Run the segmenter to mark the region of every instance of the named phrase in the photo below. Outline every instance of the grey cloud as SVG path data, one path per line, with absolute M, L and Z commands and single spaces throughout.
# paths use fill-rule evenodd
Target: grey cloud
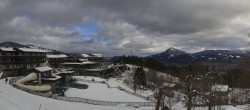
M 135 54 L 144 56 L 162 51 L 172 46 L 188 51 L 200 50 L 208 48 L 238 48 L 247 47 L 249 40 L 245 35 L 249 34 L 250 23 L 248 19 L 250 16 L 250 1 L 246 0 L 237 1 L 235 0 L 211 0 L 207 1 L 201 0 L 145 0 L 141 1 L 137 0 L 75 0 L 71 1 L 67 0 L 21 0 L 0 0 L 0 41 L 10 40 L 22 43 L 32 43 L 68 52 L 99 52 L 109 56 L 128 54 L 131 48 L 135 50 Z M 82 23 L 97 23 L 97 32 L 88 40 L 89 36 L 79 31 L 72 28 L 73 25 Z

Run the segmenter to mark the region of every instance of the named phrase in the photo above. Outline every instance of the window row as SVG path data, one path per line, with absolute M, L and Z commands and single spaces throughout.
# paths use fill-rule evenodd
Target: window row
M 0 62 L 42 62 L 40 61 L 45 62 L 46 60 L 46 58 L 42 58 L 38 59 L 35 58 L 31 59 L 33 58 L 21 59 L 8 59 L 10 58 L 5 59 L 1 58 L 3 59 L 0 58 Z
M 46 54 L 44 53 L 0 53 L 0 56 L 46 56 Z
M 11 65 L 12 64 L 6 65 L 0 65 L 0 68 L 5 69 L 19 68 L 33 68 L 42 66 L 46 65 L 44 63 L 40 63 L 38 64 L 18 64 L 20 65 L 15 64 Z

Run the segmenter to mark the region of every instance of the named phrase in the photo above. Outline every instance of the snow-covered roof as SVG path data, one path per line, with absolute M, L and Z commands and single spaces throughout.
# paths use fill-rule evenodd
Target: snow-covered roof
M 78 59 L 83 62 L 88 61 L 88 59 Z
M 86 61 L 88 62 L 82 62 L 80 63 L 68 62 L 62 64 L 67 64 L 70 65 L 68 64 L 80 65 L 93 64 L 97 63 L 96 62 L 92 62 Z
M 76 71 L 61 71 L 56 74 L 72 74 Z
M 224 92 L 228 91 L 229 86 L 227 85 L 213 85 L 212 88 L 213 91 L 217 91 Z
M 177 84 L 173 83 L 165 83 L 162 85 L 169 87 L 173 87 Z
M 17 48 L 20 50 L 26 52 L 43 52 L 43 53 L 47 52 L 47 51 L 39 49 L 32 48 L 34 49 L 30 48 Z
M 37 70 L 41 72 L 49 71 L 53 69 L 47 66 L 43 66 L 45 67 L 40 67 L 34 68 Z
M 61 55 L 47 55 L 47 58 L 67 58 L 68 56 L 64 54 L 59 54 Z
M 10 47 L 5 48 L 7 47 L 4 47 L 0 48 L 2 51 L 16 51 L 12 48 Z
M 82 56 L 87 58 L 88 57 L 103 57 L 103 55 L 98 53 L 99 54 L 81 54 Z
M 53 78 L 42 78 L 42 80 L 48 80 L 53 81 L 57 80 L 61 78 L 61 76 L 53 76 Z
M 84 57 L 91 57 L 87 54 L 80 54 Z
M 91 54 L 97 57 L 103 57 L 103 55 L 101 54 Z

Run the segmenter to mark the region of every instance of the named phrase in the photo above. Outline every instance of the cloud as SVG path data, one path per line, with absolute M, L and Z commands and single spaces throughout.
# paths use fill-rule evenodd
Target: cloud
M 201 0 L 145 0 L 141 1 L 129 0 L 124 0 L 120 1 L 114 0 L 76 0 L 72 1 L 64 0 L 40 0 L 42 1 L 26 0 L 19 1 L 13 0 L 0 0 L 0 11 L 1 15 L 0 20 L 0 41 L 10 40 L 22 43 L 31 43 L 67 52 L 95 52 L 102 53 L 108 56 L 129 54 L 132 49 L 136 55 L 145 56 L 163 51 L 172 46 L 190 52 L 200 51 L 206 49 L 230 49 L 247 48 L 250 40 L 248 36 L 250 27 L 250 0 L 211 0 L 207 1 Z M 89 24 L 95 24 L 95 28 L 91 34 L 83 31 L 82 27 L 76 28 L 78 26 L 84 25 L 86 30 Z

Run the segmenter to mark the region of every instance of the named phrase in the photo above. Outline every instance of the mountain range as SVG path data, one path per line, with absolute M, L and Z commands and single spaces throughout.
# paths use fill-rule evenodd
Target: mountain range
M 205 50 L 200 52 L 194 53 L 189 53 L 179 50 L 175 48 L 172 47 L 163 52 L 145 57 L 142 58 L 145 59 L 151 58 L 161 62 L 165 64 L 177 65 L 182 64 L 196 63 L 209 62 L 215 62 L 232 63 L 241 58 L 244 57 L 250 56 L 250 51 L 246 50 Z M 63 52 L 62 52 L 52 49 L 45 48 L 37 46 L 30 44 L 25 44 L 25 45 L 9 41 L 1 43 L 0 42 L 0 47 L 14 47 L 19 48 L 23 47 L 30 48 L 37 48 L 48 51 L 48 53 L 53 54 L 67 54 Z M 116 56 L 117 57 L 110 58 L 114 60 L 120 58 Z
M 161 53 L 152 55 L 145 57 L 146 59 L 148 58 L 152 58 L 165 64 L 187 64 L 192 63 L 211 62 L 219 62 L 228 63 L 232 63 L 241 58 L 244 57 L 250 56 L 250 52 L 245 50 L 205 50 L 200 52 L 194 53 L 187 53 L 172 47 Z

